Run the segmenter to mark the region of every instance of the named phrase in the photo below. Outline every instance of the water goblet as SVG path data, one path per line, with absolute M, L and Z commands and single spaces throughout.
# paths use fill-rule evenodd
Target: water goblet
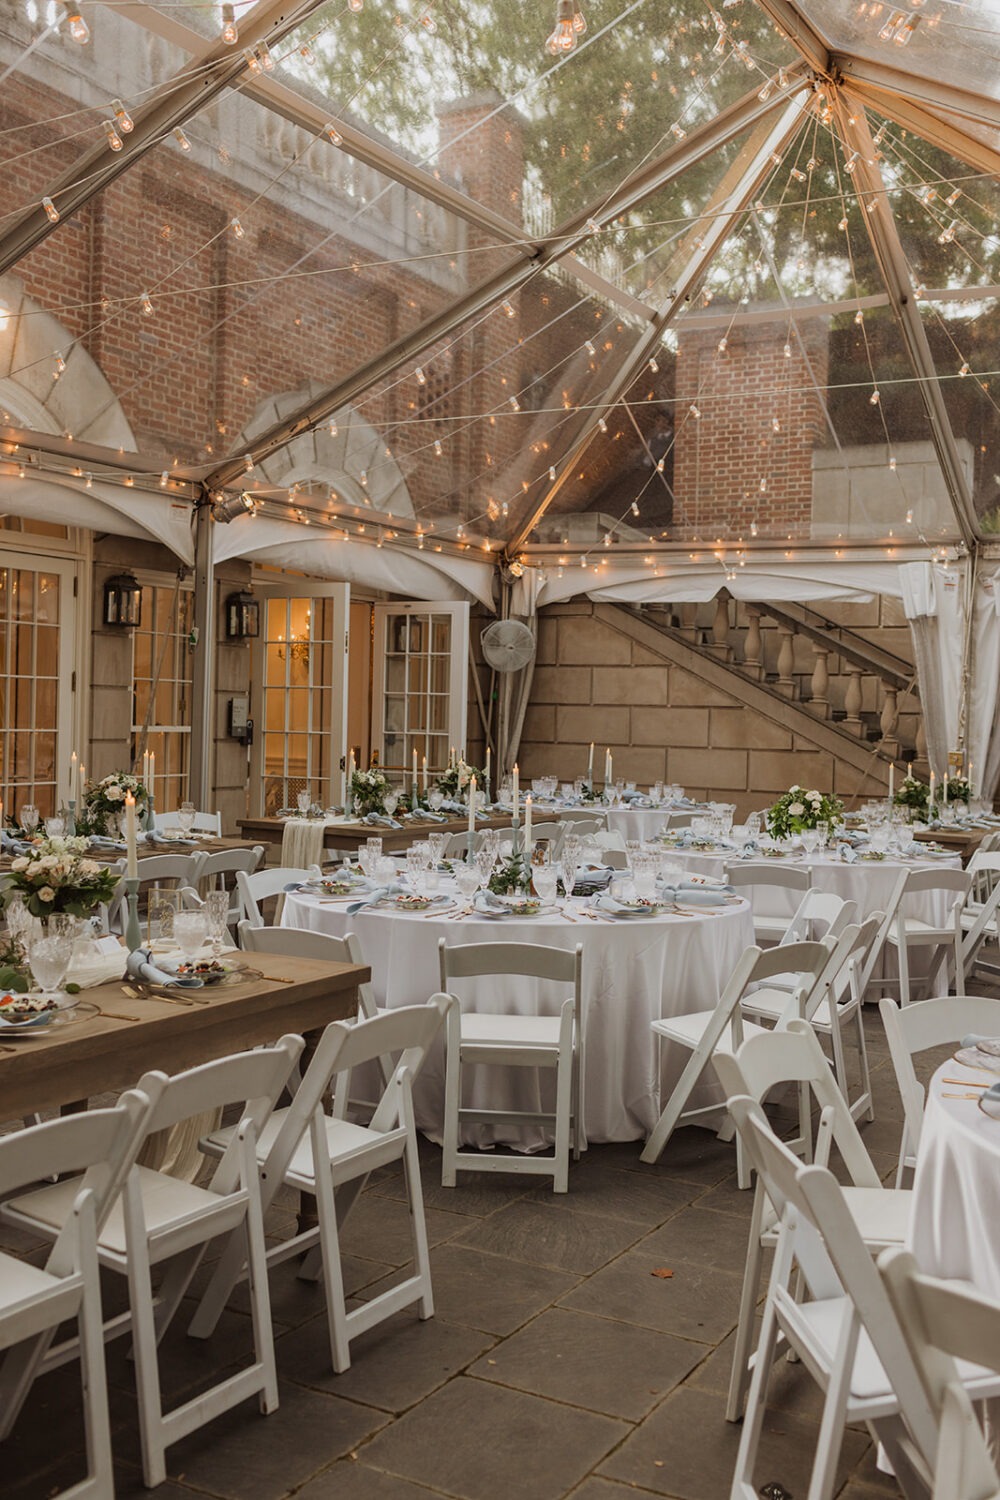
M 46 838 L 58 838 L 64 835 L 66 826 L 66 822 L 64 817 L 58 814 L 45 819 L 44 825 Z
M 454 873 L 455 882 L 460 896 L 465 904 L 469 904 L 482 883 L 478 863 L 474 860 L 470 863 L 461 862 L 457 864 Z
M 566 898 L 571 899 L 578 873 L 578 866 L 576 860 L 567 856 L 564 852 L 560 865 L 561 876 Z
M 38 826 L 40 818 L 39 809 L 29 802 L 22 807 L 20 817 L 20 824 L 25 833 L 30 837 Z
M 445 832 L 434 832 L 428 834 L 426 839 L 435 865 L 443 858 L 445 849 L 450 835 Z
M 76 937 L 76 930 L 61 927 L 50 919 L 51 927 L 34 926 L 28 931 L 26 943 L 28 961 L 34 979 L 48 1002 L 54 1003 L 67 973 L 72 956 Z
M 392 817 L 398 807 L 399 797 L 395 791 L 391 790 L 385 793 L 383 802 L 387 816 Z
M 534 866 L 532 872 L 534 889 L 540 900 L 547 905 L 552 904 L 556 896 L 557 882 L 557 870 L 550 864 Z
M 183 834 L 188 835 L 193 831 L 196 817 L 196 809 L 192 801 L 185 801 L 179 807 L 177 813 L 177 820 L 178 826 Z
M 435 787 L 428 795 L 427 801 L 431 811 L 436 813 L 440 811 L 442 804 L 444 800 L 444 796 L 440 789 Z
M 230 895 L 225 889 L 211 891 L 205 896 L 204 909 L 206 915 L 208 931 L 214 957 L 218 958 L 229 937 L 228 921 L 230 909 Z
M 815 828 L 806 828 L 802 830 L 800 837 L 803 847 L 807 855 L 813 855 L 818 849 L 821 837 L 821 833 L 819 829 Z
M 206 910 L 202 908 L 197 910 L 187 910 L 176 912 L 174 919 L 174 940 L 187 961 L 192 964 L 201 950 L 209 934 L 209 922 Z
M 299 812 L 304 815 L 308 812 L 311 805 L 311 798 L 308 789 L 302 789 L 297 795 L 296 801 Z

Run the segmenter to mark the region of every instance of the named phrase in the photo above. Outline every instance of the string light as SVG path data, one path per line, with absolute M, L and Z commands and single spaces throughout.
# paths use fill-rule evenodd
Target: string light
M 173 129 L 173 134 L 181 150 L 185 152 L 190 152 L 191 148 L 191 144 L 180 125 Z
M 70 35 L 74 41 L 81 45 L 85 45 L 90 40 L 91 34 L 89 27 L 78 9 L 72 9 L 68 16 L 68 26 Z
M 556 18 L 554 28 L 545 43 L 545 49 L 552 57 L 559 57 L 572 51 L 576 47 L 577 33 L 573 25 L 575 9 L 574 0 L 557 0 Z
M 501 304 L 502 312 L 509 318 L 513 319 L 516 315 L 516 311 L 513 305 L 510 301 L 505 299 Z
M 307 42 L 299 46 L 299 54 L 309 67 L 315 63 L 315 55 Z
M 54 355 L 54 362 L 55 370 L 54 379 L 58 379 L 65 371 L 67 367 L 65 358 L 61 351 L 56 351 Z
M 238 217 L 233 217 L 230 221 L 230 227 L 236 239 L 241 240 L 245 238 L 245 229 Z
M 114 121 L 107 119 L 102 122 L 102 128 L 104 129 L 108 145 L 113 152 L 120 152 L 123 147 L 123 142 L 116 128 Z
M 364 5 L 364 0 L 348 0 L 348 8 L 354 13 L 359 13 L 363 11 Z
M 140 295 L 140 304 L 142 312 L 145 316 L 152 316 L 154 313 L 154 307 L 148 291 L 143 291 Z
M 42 205 L 49 220 L 53 223 L 58 223 L 60 219 L 60 214 L 51 197 L 45 196 L 42 200 Z
M 324 133 L 331 143 L 336 146 L 343 145 L 343 137 L 331 121 L 324 128 Z
M 414 374 L 418 385 L 422 387 L 426 385 L 427 378 L 425 373 L 421 366 L 415 366 Z
M 134 122 L 120 99 L 113 99 L 112 108 L 117 128 L 123 134 L 131 133 L 134 128 Z
M 222 42 L 226 45 L 234 45 L 238 42 L 239 34 L 235 16 L 234 5 L 226 2 L 222 7 L 222 26 L 220 34 Z

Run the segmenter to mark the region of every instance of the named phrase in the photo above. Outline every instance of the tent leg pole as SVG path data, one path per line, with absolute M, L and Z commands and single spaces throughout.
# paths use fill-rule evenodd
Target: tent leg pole
M 212 776 L 212 753 L 214 734 L 212 708 L 215 656 L 216 621 L 214 604 L 215 590 L 213 555 L 213 522 L 209 504 L 203 504 L 196 510 L 196 521 L 193 624 L 198 633 L 194 650 L 190 744 L 189 797 L 199 809 L 211 808 Z

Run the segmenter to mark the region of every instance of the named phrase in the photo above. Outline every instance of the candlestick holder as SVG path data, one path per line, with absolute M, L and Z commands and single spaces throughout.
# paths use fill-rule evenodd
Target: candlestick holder
M 67 804 L 66 833 L 69 836 L 75 836 L 76 832 L 76 803 L 75 799 L 70 799 Z
M 137 877 L 124 877 L 124 884 L 126 893 L 127 919 L 125 929 L 125 936 L 127 948 L 130 953 L 137 951 L 142 945 L 141 931 L 138 913 L 138 894 L 140 882 Z
M 148 792 L 147 803 L 145 811 L 145 827 L 147 834 L 155 832 L 155 800 L 152 792 Z

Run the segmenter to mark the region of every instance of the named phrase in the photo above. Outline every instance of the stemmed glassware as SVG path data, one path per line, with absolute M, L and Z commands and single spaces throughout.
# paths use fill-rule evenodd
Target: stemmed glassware
M 397 809 L 399 798 L 398 794 L 393 790 L 388 790 L 383 799 L 383 804 L 387 815 L 392 817 Z
M 466 905 L 470 904 L 477 891 L 482 883 L 480 869 L 476 858 L 471 863 L 463 862 L 457 863 L 454 870 L 454 878 L 459 894 Z
M 20 817 L 20 824 L 25 833 L 30 837 L 38 826 L 40 819 L 39 809 L 34 805 L 30 803 L 22 806 Z
M 54 1002 L 67 973 L 72 957 L 77 934 L 77 919 L 60 914 L 54 914 L 48 918 L 48 926 L 32 922 L 25 932 L 25 943 L 29 965 L 35 982 L 39 985 L 46 1000 Z
M 174 916 L 174 940 L 188 961 L 193 963 L 203 946 L 209 934 L 209 920 L 206 908 L 195 910 L 178 911 Z
M 303 815 L 308 813 L 311 803 L 311 798 L 308 789 L 302 789 L 297 795 L 297 803 L 298 811 Z
M 382 837 L 369 837 L 364 847 L 358 849 L 358 861 L 365 876 L 369 879 L 374 878 L 376 865 L 382 856 Z
M 440 789 L 435 787 L 428 795 L 427 801 L 431 811 L 436 812 L 440 811 L 444 798 L 443 794 Z
M 204 906 L 207 919 L 208 933 L 211 941 L 213 956 L 218 958 L 229 936 L 228 920 L 230 908 L 230 894 L 225 890 L 213 890 L 206 895 Z
M 196 809 L 192 801 L 185 801 L 179 807 L 177 813 L 177 820 L 180 831 L 185 835 L 190 835 L 194 828 L 196 817 Z

